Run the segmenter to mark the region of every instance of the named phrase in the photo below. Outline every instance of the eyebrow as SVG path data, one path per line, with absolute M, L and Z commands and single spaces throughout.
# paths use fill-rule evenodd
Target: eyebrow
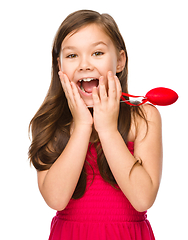
M 107 46 L 108 48 L 108 46 L 105 42 L 101 41 L 97 41 L 99 42 L 96 42 L 90 45 L 94 47 L 102 44 L 103 45 Z M 66 47 L 62 48 L 62 52 L 63 51 L 67 49 L 72 49 L 70 50 L 74 49 L 72 50 L 77 49 L 75 46 L 64 46 Z
M 108 46 L 105 42 L 101 41 L 99 41 L 97 42 L 92 44 L 92 46 L 97 46 L 101 44 L 106 45 L 104 46 Z

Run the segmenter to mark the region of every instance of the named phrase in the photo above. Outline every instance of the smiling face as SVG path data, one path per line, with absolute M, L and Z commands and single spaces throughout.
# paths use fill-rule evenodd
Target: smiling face
M 108 90 L 107 72 L 112 71 L 114 75 L 118 72 L 122 71 L 125 65 L 126 60 L 124 51 L 122 50 L 119 54 L 117 51 L 112 41 L 108 35 L 103 31 L 101 27 L 95 24 L 91 24 L 84 27 L 74 33 L 69 34 L 63 41 L 61 47 L 60 57 L 58 60 L 59 65 L 59 69 L 65 73 L 71 81 L 73 81 L 77 86 L 80 94 L 87 106 L 93 105 L 92 93 L 92 89 L 94 86 L 98 86 L 98 78 L 103 75 L 106 88 Z

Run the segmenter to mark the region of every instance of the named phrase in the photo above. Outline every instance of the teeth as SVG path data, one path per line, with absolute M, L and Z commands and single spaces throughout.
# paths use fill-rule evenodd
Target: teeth
M 79 82 L 84 81 L 84 82 L 88 82 L 92 80 L 94 80 L 94 78 L 85 78 L 80 80 L 79 81 Z
M 97 78 L 84 78 L 78 81 L 81 83 L 80 88 L 83 92 L 86 92 L 82 85 L 82 81 L 87 82 L 89 82 L 96 79 Z

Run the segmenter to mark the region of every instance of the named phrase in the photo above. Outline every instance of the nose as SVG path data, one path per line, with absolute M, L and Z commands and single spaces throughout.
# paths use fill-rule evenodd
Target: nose
M 79 64 L 78 70 L 81 71 L 88 71 L 88 70 L 92 71 L 93 69 L 93 67 L 91 63 L 88 58 L 84 56 L 84 57 L 81 58 Z

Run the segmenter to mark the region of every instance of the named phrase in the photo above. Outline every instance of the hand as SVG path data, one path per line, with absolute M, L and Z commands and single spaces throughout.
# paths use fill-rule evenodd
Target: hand
M 115 77 L 112 72 L 108 72 L 108 95 L 106 89 L 104 82 L 104 77 L 100 77 L 99 82 L 99 93 L 97 93 L 97 89 L 95 88 L 93 89 L 93 93 L 94 111 L 93 115 L 95 128 L 98 133 L 99 134 L 106 131 L 110 132 L 117 131 L 119 111 L 120 99 L 122 93 L 121 86 L 119 80 L 116 75 Z
M 90 128 L 93 124 L 93 118 L 91 114 L 83 100 L 80 96 L 80 95 L 76 86 L 74 82 L 72 82 L 68 79 L 67 75 L 60 71 L 59 74 L 59 76 L 61 80 L 62 86 L 63 88 L 68 102 L 69 108 L 71 112 L 73 117 L 74 125 L 76 127 L 81 125 L 86 126 L 90 126 Z

